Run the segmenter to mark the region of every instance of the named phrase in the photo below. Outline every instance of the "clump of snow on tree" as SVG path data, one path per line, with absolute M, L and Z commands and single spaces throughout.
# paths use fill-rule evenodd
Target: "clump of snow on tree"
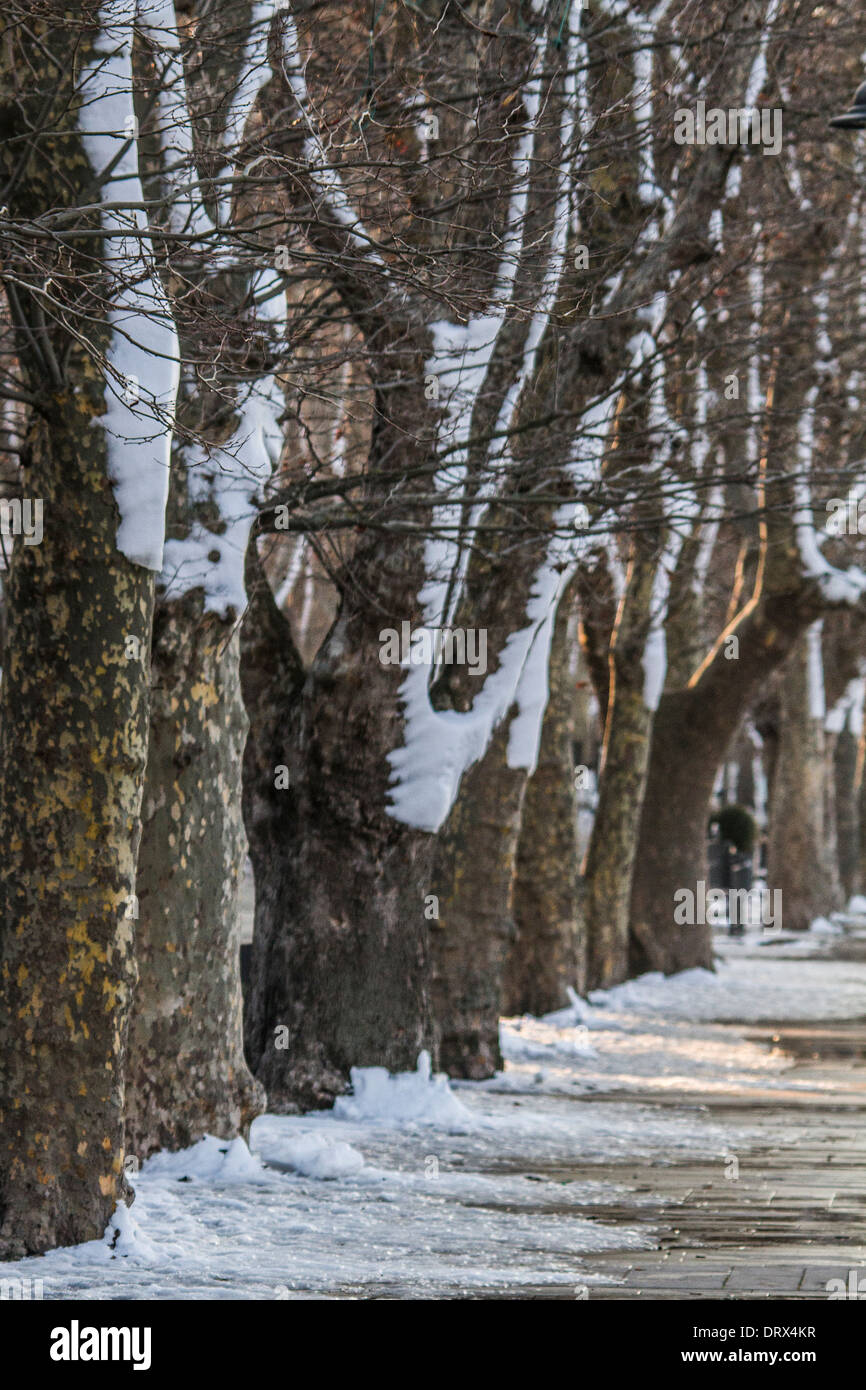
M 112 0 L 99 10 L 101 29 L 94 44 L 95 56 L 82 72 L 79 124 L 87 157 L 100 183 L 105 255 L 110 274 L 108 323 L 112 334 L 106 357 L 105 412 L 94 421 L 106 431 L 107 468 L 120 514 L 116 541 L 118 550 L 133 562 L 153 571 L 161 569 L 169 482 L 171 429 L 179 372 L 178 342 L 173 319 L 154 266 L 139 172 L 132 76 L 132 42 L 136 8 L 134 0 Z

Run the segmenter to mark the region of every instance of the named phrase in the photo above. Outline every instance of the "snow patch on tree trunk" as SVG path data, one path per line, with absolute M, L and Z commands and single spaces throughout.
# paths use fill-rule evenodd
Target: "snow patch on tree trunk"
M 109 476 L 121 517 L 116 540 L 118 550 L 134 563 L 157 572 L 162 565 L 173 416 L 179 371 L 178 341 L 171 313 L 153 264 L 153 252 L 143 208 L 143 193 L 139 174 L 132 76 L 132 41 L 136 7 L 133 0 L 109 0 L 99 11 L 101 30 L 95 42 L 95 58 L 82 72 L 79 124 L 87 157 L 100 183 L 107 260 L 112 280 L 108 321 L 112 329 L 105 394 L 105 413 L 96 419 L 106 433 Z

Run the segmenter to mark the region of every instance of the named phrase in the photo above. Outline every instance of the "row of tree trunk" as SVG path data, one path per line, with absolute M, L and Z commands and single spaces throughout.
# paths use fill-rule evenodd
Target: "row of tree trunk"
M 677 470 L 675 429 L 651 420 L 657 370 L 632 347 L 647 328 L 647 304 L 663 303 L 648 359 L 667 353 L 672 369 L 660 403 L 701 429 L 681 335 L 691 311 L 721 288 L 709 227 L 724 202 L 735 272 L 749 256 L 754 193 L 740 244 L 726 191 L 736 152 L 718 147 L 686 152 L 675 181 L 664 168 L 669 144 L 645 127 L 646 92 L 634 99 L 629 136 L 585 153 L 599 193 L 594 210 L 573 199 L 592 249 L 587 313 L 539 308 L 551 266 L 563 305 L 580 301 L 552 227 L 535 235 L 550 200 L 551 171 L 571 159 L 562 17 L 546 17 L 538 40 L 558 74 L 553 119 L 532 130 L 537 81 L 521 27 L 492 6 L 520 61 L 506 99 L 497 44 L 481 45 L 501 132 L 478 150 L 478 170 L 530 134 L 539 144 L 517 266 L 523 306 L 507 323 L 473 422 L 462 509 L 476 508 L 502 403 L 512 401 L 513 459 L 497 472 L 493 521 L 523 516 L 524 494 L 553 498 L 518 534 L 470 546 L 456 620 L 489 633 L 494 675 L 527 622 L 534 581 L 549 558 L 559 505 L 583 490 L 568 468 L 598 426 L 597 401 L 631 398 L 646 496 L 624 486 L 619 514 L 606 520 L 624 580 L 612 598 L 597 554 L 574 563 L 547 623 L 552 637 L 536 767 L 511 755 L 518 693 L 463 776 L 443 824 L 431 830 L 391 814 L 393 756 L 407 752 L 403 671 L 376 660 L 381 628 L 421 625 L 433 502 L 416 489 L 452 456 L 426 392 L 434 329 L 449 299 L 394 272 L 408 228 L 438 226 L 439 204 L 403 221 L 404 193 L 382 198 L 381 246 L 359 234 L 338 197 L 340 175 L 314 147 L 321 112 L 305 103 L 299 72 L 330 84 L 330 48 L 274 63 L 272 139 L 266 100 L 249 117 L 266 188 L 278 185 L 299 264 L 321 264 L 311 298 L 335 296 L 361 344 L 374 420 L 363 465 L 368 513 L 403 529 L 360 524 L 333 571 L 337 618 L 306 662 L 263 573 L 256 535 L 247 552 L 247 620 L 210 610 L 200 589 L 177 599 L 116 549 L 118 516 L 102 426 L 113 384 L 104 366 L 115 283 L 93 204 L 94 176 L 76 123 L 78 94 L 66 64 L 65 7 L 50 0 L 37 38 L 3 46 L 0 74 L 15 98 L 3 104 L 2 168 L 23 249 L 7 282 L 22 382 L 31 399 L 24 453 L 28 492 L 48 501 L 43 544 L 16 545 L 5 589 L 6 658 L 0 697 L 0 1254 L 13 1256 L 100 1236 L 127 1187 L 126 1163 L 213 1132 L 243 1134 L 264 1103 L 281 1112 L 331 1104 L 357 1065 L 410 1070 L 425 1047 L 452 1076 L 484 1079 L 501 1064 L 498 1031 L 502 1009 L 544 1011 L 643 970 L 713 966 L 709 925 L 676 926 L 675 893 L 706 878 L 706 825 L 717 772 L 759 695 L 778 678 L 781 694 L 771 793 L 771 863 L 784 889 L 787 924 L 803 926 L 857 879 L 862 774 L 855 719 L 829 735 L 815 685 L 815 627 L 835 606 L 796 548 L 788 427 L 802 418 L 803 381 L 818 373 L 813 251 L 783 243 L 765 326 L 793 367 L 775 434 L 769 431 L 756 502 L 737 507 L 737 421 L 724 418 L 727 533 L 714 549 L 730 612 L 689 615 L 694 546 L 674 552 L 658 481 Z M 598 807 L 585 859 L 578 854 L 575 753 L 575 667 L 578 618 L 603 730 Z M 706 23 L 725 52 L 721 78 L 711 44 L 705 62 L 726 101 L 739 106 L 753 68 L 768 73 L 755 5 L 732 1 Z M 629 61 L 600 61 L 572 63 L 598 83 L 583 115 L 614 119 L 641 85 Z M 241 1020 L 237 892 L 246 840 L 257 888 L 251 990 Z M 474 714 L 471 681 L 458 671 L 428 690 L 432 707 L 459 716 Z M 27 239 L 57 202 L 81 236 L 36 255 Z M 239 292 L 206 283 L 221 329 L 247 312 L 251 277 L 238 269 Z M 185 494 L 181 459 L 173 470 L 168 517 L 186 534 L 201 520 Z M 251 333 L 225 364 L 223 415 L 233 414 L 239 359 L 261 346 Z M 295 7 L 275 7 L 258 66 L 283 43 Z M 477 66 L 476 27 L 449 13 L 457 51 Z M 669 653 L 653 697 L 646 653 L 664 626 Z M 648 173 L 668 180 L 670 215 L 647 209 Z M 463 319 L 489 311 L 485 274 L 458 308 Z M 443 227 L 443 264 L 465 234 L 460 196 L 455 224 Z M 215 355 L 208 335 L 180 351 L 186 367 Z M 199 285 L 191 273 L 175 299 L 193 322 Z M 63 288 L 63 311 L 45 322 L 50 276 Z M 348 201 L 360 179 L 354 145 L 344 158 Z M 723 380 L 727 364 L 698 344 L 707 372 Z M 728 318 L 749 342 L 754 304 Z M 593 482 L 618 481 L 610 447 Z M 564 413 L 569 422 L 556 437 L 535 419 Z M 467 197 L 486 227 L 482 179 Z M 544 321 L 537 358 L 525 350 L 535 320 Z M 660 45 L 655 87 L 664 91 L 668 45 Z M 700 508 L 690 515 L 691 542 L 708 522 Z M 619 160 L 628 176 L 621 206 L 615 196 Z M 69 323 L 92 327 L 91 353 Z M 767 361 L 749 349 L 759 388 Z M 570 53 L 583 52 L 572 16 Z M 845 862 L 823 848 L 837 836 Z M 820 864 L 820 890 L 804 872 Z

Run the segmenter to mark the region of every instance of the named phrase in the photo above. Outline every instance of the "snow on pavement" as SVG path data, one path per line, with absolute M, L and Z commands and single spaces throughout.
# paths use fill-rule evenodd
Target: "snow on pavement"
M 5 1265 L 4 1277 L 42 1278 L 45 1298 L 117 1299 L 285 1299 L 402 1292 L 421 1298 L 455 1290 L 587 1286 L 596 1278 L 585 1265 L 594 1251 L 646 1248 L 652 1241 L 652 1226 L 613 1223 L 594 1211 L 622 1201 L 653 1206 L 652 1188 L 640 1197 L 617 1185 L 615 1163 L 669 1163 L 686 1158 L 721 1158 L 731 1147 L 745 1147 L 759 1135 L 721 1123 L 688 1095 L 721 1087 L 741 1095 L 754 1087 L 798 1086 L 791 1059 L 747 1036 L 752 1020 L 866 1018 L 866 963 L 768 957 L 760 943 L 728 943 L 717 975 L 694 971 L 669 979 L 648 975 L 542 1019 L 503 1020 L 504 1072 L 488 1083 L 455 1083 L 433 1076 L 425 1053 L 416 1072 L 393 1078 L 379 1068 L 355 1070 L 353 1092 L 327 1113 L 260 1117 L 252 1126 L 251 1145 L 209 1137 L 180 1154 L 157 1154 L 133 1177 L 137 1200 L 113 1218 L 105 1239 Z M 662 1105 L 650 1103 L 660 1091 L 676 1092 Z
M 502 1020 L 502 1048 L 508 1063 L 505 1073 L 483 1086 L 499 1089 L 520 1089 L 534 1084 L 546 1090 L 676 1092 L 808 1086 L 791 1077 L 792 1059 L 748 1037 L 748 1024 L 866 1019 L 866 964 L 819 958 L 824 932 L 820 929 L 790 945 L 798 957 L 785 956 L 786 944 L 777 938 L 769 952 L 767 934 L 753 933 L 744 939 L 717 937 L 717 971 L 691 970 L 669 978 L 654 972 L 606 991 L 594 991 L 587 1001 L 574 997 L 572 1007 L 539 1019 L 530 1017 Z M 744 1024 L 743 1029 L 731 1030 L 730 1023 Z

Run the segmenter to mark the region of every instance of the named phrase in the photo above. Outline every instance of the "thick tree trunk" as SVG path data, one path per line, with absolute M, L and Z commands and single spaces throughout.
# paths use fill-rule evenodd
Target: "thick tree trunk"
M 252 1118 L 263 1109 L 264 1095 L 248 1071 L 243 1054 L 239 954 L 238 883 L 246 846 L 241 810 L 241 766 L 247 723 L 240 695 L 238 634 L 213 614 L 202 615 L 200 593 L 158 604 L 154 628 L 150 737 L 138 871 L 139 918 L 136 942 L 140 976 L 132 1015 L 127 1081 L 127 1149 L 142 1159 L 158 1148 L 182 1149 L 209 1133 L 225 1138 L 247 1133 Z
M 537 768 L 529 780 L 523 802 L 516 865 L 514 912 L 517 936 L 505 968 L 503 1012 L 543 1014 L 568 1004 L 567 987 L 582 993 L 584 983 L 585 943 L 578 903 L 579 866 L 576 833 L 577 803 L 574 776 L 574 749 L 576 730 L 573 660 L 577 638 L 575 606 L 568 590 L 560 602 L 555 625 L 548 672 L 549 694 L 543 721 Z
M 779 749 L 769 819 L 767 883 L 770 890 L 781 890 L 784 927 L 789 930 L 807 930 L 813 919 L 841 906 L 841 892 L 838 879 L 833 819 L 829 804 L 829 783 L 831 779 L 822 708 L 818 712 L 810 706 L 809 640 L 805 637 L 797 645 L 783 672 Z
M 0 702 L 0 937 L 2 948 L 0 983 L 0 1251 L 8 1257 L 101 1237 L 118 1199 L 126 1195 L 123 1127 L 124 1069 L 129 1011 L 135 976 L 135 867 L 147 742 L 147 692 L 154 575 L 126 560 L 116 549 L 117 511 L 106 475 L 105 438 L 93 417 L 99 407 L 93 391 L 54 395 L 50 418 L 34 422 L 28 488 L 46 503 L 42 545 L 17 544 L 5 588 L 8 626 Z
M 802 632 L 822 613 L 823 601 L 815 588 L 802 583 L 788 591 L 780 588 L 762 598 L 755 595 L 725 632 L 687 688 L 663 695 L 655 717 L 632 891 L 631 918 L 631 973 L 657 969 L 669 973 L 698 966 L 713 968 L 711 930 L 706 924 L 678 925 L 674 922 L 675 894 L 685 888 L 696 894 L 698 880 L 707 878 L 706 852 L 707 822 L 716 773 L 753 698 L 791 652 Z M 761 576 L 755 586 L 761 594 Z
M 452 1076 L 475 1080 L 489 1078 L 503 1065 L 499 1045 L 499 1021 L 502 1010 L 505 965 L 516 935 L 513 911 L 515 864 L 526 771 L 507 767 L 508 720 L 495 733 L 484 757 L 465 774 L 456 803 L 437 840 L 432 889 L 438 900 L 439 917 L 431 936 L 433 963 L 433 1001 L 439 1066 Z
M 82 348 L 81 332 L 111 359 L 116 345 L 98 306 L 117 301 L 118 250 L 106 246 L 96 217 L 76 213 L 99 196 L 80 131 L 73 81 L 95 55 L 86 21 L 77 36 L 76 63 L 69 61 L 69 8 L 48 2 L 30 27 L 10 26 L 0 53 L 3 99 L 0 157 L 12 218 L 24 227 L 47 211 L 68 210 L 70 238 L 61 243 L 7 239 L 3 266 L 23 384 L 38 401 L 29 423 L 22 488 L 45 505 L 42 543 L 16 543 L 5 590 L 7 624 L 0 711 L 0 1255 L 15 1256 L 101 1237 L 119 1200 L 130 1196 L 124 1173 L 124 1071 L 130 1006 L 135 982 L 135 871 L 147 745 L 148 696 L 154 574 L 118 551 L 118 509 L 108 475 L 110 450 L 119 464 L 124 435 L 103 430 L 108 381 L 96 355 Z M 124 103 L 124 78 L 91 99 L 90 116 L 106 96 L 113 112 Z M 45 313 L 42 297 L 55 273 L 62 313 Z M 122 72 L 132 27 L 114 29 Z M 119 313 L 136 352 L 136 315 Z M 155 555 L 157 538 L 148 531 L 144 551 Z M 171 334 L 162 327 L 159 341 L 171 352 Z
M 389 754 L 402 740 L 398 692 L 404 672 L 379 662 L 379 631 L 390 623 L 380 606 L 346 595 L 334 627 L 307 672 L 300 665 L 287 621 L 279 614 L 251 550 L 251 601 L 243 632 L 243 689 L 250 725 L 244 764 L 244 811 L 256 886 L 256 914 L 245 1038 L 249 1064 L 267 1090 L 270 1108 L 280 1112 L 328 1105 L 345 1089 L 351 1066 L 383 1065 L 393 1070 L 414 1069 L 420 1050 L 433 1048 L 425 897 L 430 893 L 433 836 L 404 825 L 388 814 Z M 401 558 L 392 549 L 390 562 L 371 557 L 366 589 L 359 555 L 352 568 L 362 594 L 371 590 L 377 569 L 381 584 Z M 396 592 L 412 592 L 404 576 L 390 575 Z

